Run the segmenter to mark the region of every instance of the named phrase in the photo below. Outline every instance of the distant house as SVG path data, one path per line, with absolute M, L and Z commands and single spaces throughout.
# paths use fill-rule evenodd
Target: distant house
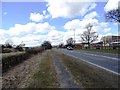
M 120 36 L 106 36 L 102 37 L 103 46 L 119 46 L 120 44 Z

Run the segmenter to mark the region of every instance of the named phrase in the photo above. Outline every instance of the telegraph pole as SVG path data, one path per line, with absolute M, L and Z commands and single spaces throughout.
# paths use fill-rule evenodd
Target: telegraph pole
M 74 46 L 75 44 L 75 29 L 69 29 L 72 30 L 74 31 Z
M 75 44 L 75 29 L 73 29 L 74 33 L 74 46 Z

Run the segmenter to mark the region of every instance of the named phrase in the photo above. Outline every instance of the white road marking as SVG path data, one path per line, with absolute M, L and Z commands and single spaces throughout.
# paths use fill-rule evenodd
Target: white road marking
M 87 54 L 94 56 L 98 56 L 107 58 L 116 60 L 120 60 L 119 58 L 115 58 L 107 56 L 101 55 L 92 54 L 88 53 L 83 53 L 85 54 L 89 55 Z
M 78 57 L 68 54 L 67 54 L 63 52 L 61 52 L 67 55 L 78 59 L 88 63 L 98 67 L 110 72 L 115 74 L 120 75 L 120 73 L 113 71 L 101 66 L 93 63 L 85 60 L 83 59 L 79 59 Z

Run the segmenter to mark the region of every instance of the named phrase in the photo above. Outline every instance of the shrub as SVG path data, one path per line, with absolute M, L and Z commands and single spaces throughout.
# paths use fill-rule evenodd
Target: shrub
M 14 66 L 29 58 L 32 54 L 37 54 L 42 52 L 44 50 L 41 48 L 29 48 L 31 49 L 26 49 L 26 52 L 22 52 L 18 53 L 17 52 L 14 54 L 13 55 L 5 54 L 5 56 L 3 56 L 2 61 L 2 72 L 4 72 L 8 70 L 9 68 Z M 12 54 L 12 53 L 11 52 L 11 54 Z
M 24 60 L 28 59 L 30 55 L 26 53 L 19 53 L 21 54 L 16 54 L 3 57 L 2 60 L 2 72 L 5 72 L 6 71 L 11 67 L 23 61 Z
M 12 50 L 8 48 L 4 48 L 2 52 L 4 53 L 8 53 L 12 52 Z
M 44 49 L 39 47 L 37 48 L 36 46 L 35 48 L 31 48 L 26 50 L 26 53 L 33 54 L 37 54 L 42 52 L 43 50 Z

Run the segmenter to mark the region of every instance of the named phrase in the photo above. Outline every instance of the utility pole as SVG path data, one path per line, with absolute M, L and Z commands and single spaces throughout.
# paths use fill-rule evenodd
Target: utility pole
M 73 29 L 74 33 L 74 46 L 75 44 L 75 29 Z
M 74 31 L 74 46 L 75 44 L 75 29 L 69 29 L 72 30 Z

